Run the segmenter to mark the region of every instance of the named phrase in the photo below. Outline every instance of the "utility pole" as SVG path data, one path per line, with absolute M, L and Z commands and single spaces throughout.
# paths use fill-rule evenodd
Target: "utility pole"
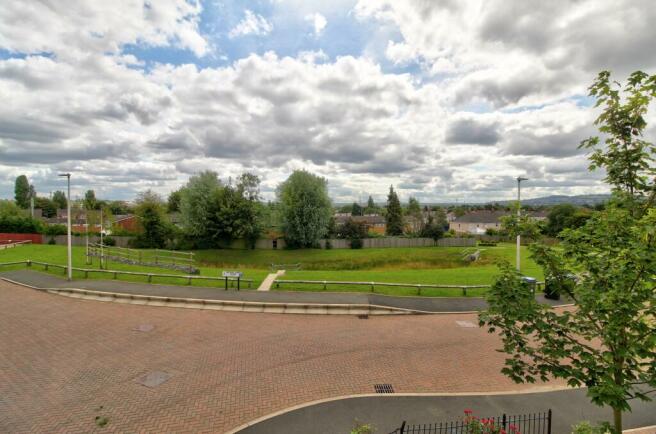
M 71 204 L 70 185 L 70 181 L 71 173 L 66 173 L 58 175 L 61 177 L 67 177 L 67 253 L 68 251 L 67 260 L 67 276 L 69 281 L 72 281 L 72 251 L 71 228 Z
M 517 212 L 518 224 L 521 214 L 521 181 L 529 180 L 527 178 L 517 177 Z M 516 267 L 519 272 L 520 270 L 520 252 L 521 236 L 518 232 L 516 240 Z

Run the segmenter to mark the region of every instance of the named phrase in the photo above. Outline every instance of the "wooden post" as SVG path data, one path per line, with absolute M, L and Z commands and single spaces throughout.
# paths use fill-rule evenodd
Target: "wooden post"
M 151 283 L 152 281 L 152 274 L 148 274 L 148 282 Z
M 467 294 L 467 288 L 463 286 L 462 288 L 463 296 L 466 296 Z
M 238 276 L 237 279 L 237 289 L 239 292 L 240 288 L 240 276 Z
M 227 290 L 228 288 L 228 278 L 226 275 L 225 280 L 225 288 L 223 289 Z

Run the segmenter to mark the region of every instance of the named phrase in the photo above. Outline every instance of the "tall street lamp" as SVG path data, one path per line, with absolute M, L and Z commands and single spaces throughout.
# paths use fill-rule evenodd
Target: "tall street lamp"
M 517 182 L 517 210 L 518 224 L 521 214 L 521 181 L 529 180 L 528 178 L 524 178 L 520 176 L 516 178 Z M 520 239 L 521 237 L 518 231 L 516 242 L 516 267 L 519 272 L 520 270 Z
M 64 173 L 57 176 L 68 178 L 67 179 L 67 246 L 68 254 L 67 263 L 68 261 L 67 272 L 68 280 L 71 281 L 72 279 L 72 253 L 71 230 L 71 204 L 70 185 L 70 181 L 71 173 Z

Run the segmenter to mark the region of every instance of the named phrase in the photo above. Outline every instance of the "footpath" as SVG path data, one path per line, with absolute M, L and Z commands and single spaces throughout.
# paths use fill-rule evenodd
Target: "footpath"
M 0 273 L 0 277 L 41 289 L 61 289 L 72 288 L 91 291 L 110 292 L 124 294 L 187 299 L 238 302 L 317 305 L 324 306 L 378 306 L 391 311 L 396 310 L 400 313 L 460 313 L 484 310 L 488 306 L 483 298 L 473 297 L 432 297 L 392 296 L 368 293 L 281 291 L 223 289 L 219 288 L 138 283 L 112 280 L 81 279 L 70 282 L 63 278 L 42 272 L 30 270 L 15 270 Z M 554 305 L 566 304 L 565 302 L 549 300 L 537 295 L 539 302 Z
M 408 425 L 457 421 L 464 417 L 464 409 L 472 409 L 475 416 L 486 417 L 506 415 L 526 415 L 542 413 L 552 410 L 552 434 L 570 434 L 572 425 L 585 420 L 593 422 L 612 421 L 612 410 L 592 405 L 586 395 L 586 389 L 571 389 L 550 392 L 482 395 L 404 396 L 388 394 L 348 398 L 328 401 L 295 409 L 232 431 L 241 434 L 324 434 L 347 433 L 354 427 L 355 421 L 372 424 L 378 434 L 387 434 L 399 428 L 404 419 Z M 646 434 L 656 434 L 656 403 L 632 402 L 632 411 L 624 414 L 624 429 L 650 427 L 635 433 Z

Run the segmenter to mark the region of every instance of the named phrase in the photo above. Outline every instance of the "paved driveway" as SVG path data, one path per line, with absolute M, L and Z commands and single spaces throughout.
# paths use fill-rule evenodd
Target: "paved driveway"
M 73 299 L 40 292 L 0 281 L 0 432 L 223 432 L 266 414 L 308 401 L 350 394 L 372 393 L 375 383 L 391 383 L 397 392 L 453 392 L 496 391 L 520 388 L 499 374 L 504 355 L 494 352 L 499 340 L 473 325 L 477 318 L 470 314 L 357 318 L 350 316 L 313 316 L 224 312 L 117 304 Z M 96 427 L 95 417 L 108 418 L 105 428 Z M 138 383 L 143 379 L 154 388 Z

